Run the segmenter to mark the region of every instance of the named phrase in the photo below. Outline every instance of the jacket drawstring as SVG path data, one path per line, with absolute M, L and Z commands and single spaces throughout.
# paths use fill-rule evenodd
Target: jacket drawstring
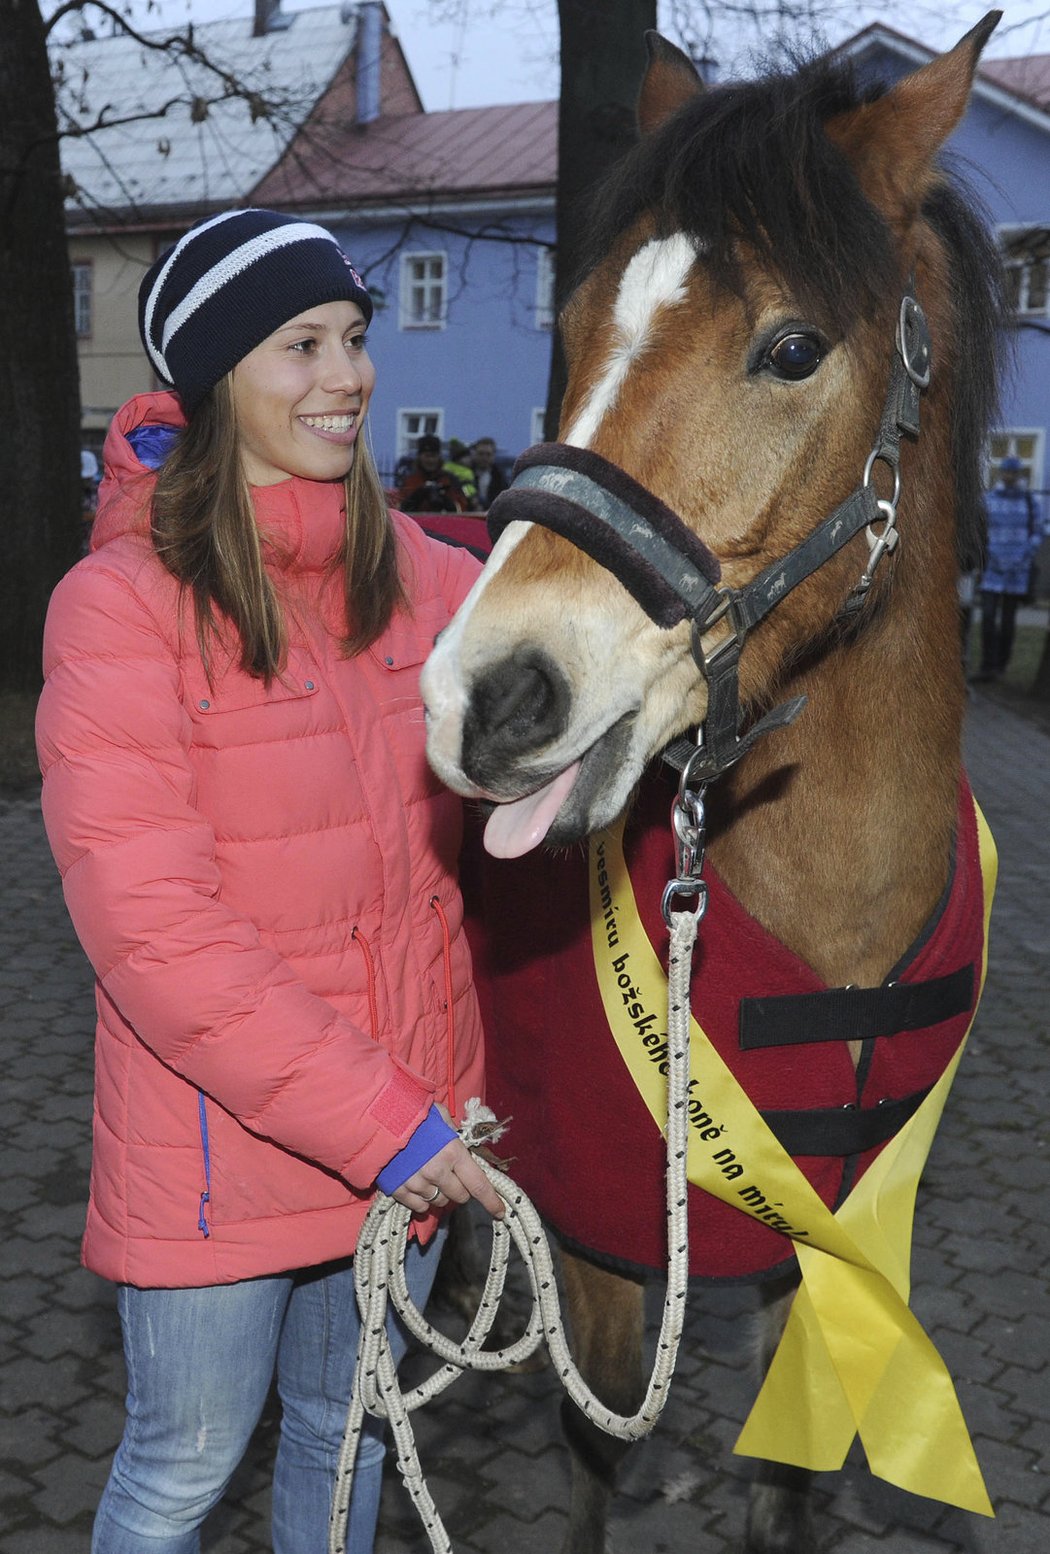
M 457 1115 L 455 1084 L 455 1017 L 451 954 L 451 937 L 445 912 L 438 895 L 430 897 L 430 906 L 436 911 L 442 928 L 447 1027 L 447 1102 L 450 1113 L 454 1120 Z

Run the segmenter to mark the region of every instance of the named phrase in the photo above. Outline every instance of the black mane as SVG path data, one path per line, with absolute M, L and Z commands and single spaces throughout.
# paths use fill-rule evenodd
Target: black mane
M 842 336 L 901 287 L 900 267 L 889 226 L 865 197 L 845 154 L 823 133 L 826 121 L 883 94 L 884 86 L 860 87 L 851 68 L 824 57 L 800 62 L 795 69 L 704 91 L 627 154 L 604 182 L 594 203 L 586 271 L 646 212 L 654 219 L 661 236 L 681 230 L 695 242 L 716 285 L 743 296 L 747 292 L 735 252 L 742 238 L 816 318 Z M 983 528 L 982 460 L 988 428 L 995 411 L 1004 314 L 1000 257 L 982 214 L 960 181 L 945 174 L 925 203 L 924 213 L 946 247 L 951 268 L 953 312 L 965 368 L 954 388 L 953 421 L 959 554 L 968 565 Z

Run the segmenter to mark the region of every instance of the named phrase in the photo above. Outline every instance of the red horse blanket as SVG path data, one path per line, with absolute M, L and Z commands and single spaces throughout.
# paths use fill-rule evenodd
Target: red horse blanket
M 973 799 L 963 777 L 950 883 L 928 925 L 880 989 L 832 989 L 745 911 L 709 866 L 704 871 L 710 899 L 694 953 L 692 1011 L 744 1090 L 827 1205 L 834 1208 L 920 1104 L 960 1044 L 977 1004 L 983 948 L 983 888 Z M 506 1138 L 512 1173 L 561 1239 L 616 1268 L 665 1269 L 664 1141 L 613 1041 L 602 1006 L 593 963 L 586 866 L 577 854 L 532 854 L 514 862 L 485 862 L 482 890 L 486 931 L 473 937 L 487 1036 L 488 1100 L 499 1116 L 514 1119 Z M 754 1279 L 794 1258 L 788 1237 L 690 1186 L 691 1273 L 714 1279 Z M 623 845 L 642 923 L 666 967 L 667 932 L 659 912 L 662 887 L 676 873 L 668 818 L 675 784 L 658 774 L 649 777 L 627 826 Z M 862 1041 L 862 1059 L 855 1071 L 846 1040 Z

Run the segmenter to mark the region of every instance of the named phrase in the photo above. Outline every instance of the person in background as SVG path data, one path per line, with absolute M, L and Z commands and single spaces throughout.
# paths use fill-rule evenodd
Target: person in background
M 95 1519 L 93 1554 L 197 1554 L 202 1523 L 231 1480 L 275 1379 L 283 1410 L 273 1483 L 272 1546 L 277 1554 L 318 1554 L 324 1547 L 359 1335 L 352 1254 L 375 1192 L 388 1192 L 416 1216 L 406 1266 L 414 1301 L 426 1302 L 450 1206 L 475 1199 L 496 1216 L 504 1206 L 455 1130 L 456 1113 L 482 1086 L 482 1035 L 455 867 L 462 837 L 462 802 L 437 784 L 426 763 L 418 670 L 480 569 L 467 551 L 430 541 L 414 521 L 388 511 L 362 434 L 376 375 L 365 345 L 373 303 L 360 277 L 327 230 L 268 210 L 231 210 L 197 225 L 147 271 L 140 292 L 140 334 L 157 375 L 175 391 L 141 395 L 119 410 L 110 430 L 91 552 L 58 584 L 48 612 L 38 727 L 44 818 L 74 925 L 95 971 L 97 1012 L 94 1147 L 83 1262 L 116 1285 L 128 1376 L 127 1421 Z M 358 1457 L 349 1527 L 350 1554 L 372 1551 L 382 1478 L 382 1425 L 372 1419 Z
M 468 501 L 458 481 L 442 467 L 442 442 L 435 434 L 424 434 L 417 440 L 415 468 L 399 488 L 398 505 L 405 513 L 462 513 L 468 511 Z
M 1017 609 L 1031 594 L 1034 561 L 1043 536 L 1043 522 L 1037 500 L 1020 478 L 1024 467 L 1018 457 L 1009 456 L 1000 461 L 998 482 L 985 496 L 987 519 L 987 549 L 979 586 L 981 613 L 981 663 L 975 681 L 996 680 L 1007 669 L 1014 645 Z
M 500 467 L 495 461 L 496 445 L 493 438 L 483 437 L 473 443 L 472 460 L 478 507 L 483 511 L 487 511 L 496 495 L 507 488 L 507 482 Z
M 441 467 L 457 480 L 468 503 L 468 510 L 477 511 L 477 495 L 474 472 L 469 460 L 471 450 L 468 445 L 457 439 L 449 439 L 448 456 Z

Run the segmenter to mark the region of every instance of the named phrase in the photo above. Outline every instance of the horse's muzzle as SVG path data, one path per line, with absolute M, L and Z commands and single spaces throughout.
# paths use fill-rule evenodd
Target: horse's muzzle
M 521 790 L 520 780 L 514 781 L 522 763 L 558 739 L 567 729 L 572 696 L 566 675 L 545 651 L 534 647 L 503 658 L 472 683 L 463 725 L 461 767 L 468 779 L 494 797 L 516 797 Z M 530 767 L 530 780 L 535 784 L 536 770 Z

